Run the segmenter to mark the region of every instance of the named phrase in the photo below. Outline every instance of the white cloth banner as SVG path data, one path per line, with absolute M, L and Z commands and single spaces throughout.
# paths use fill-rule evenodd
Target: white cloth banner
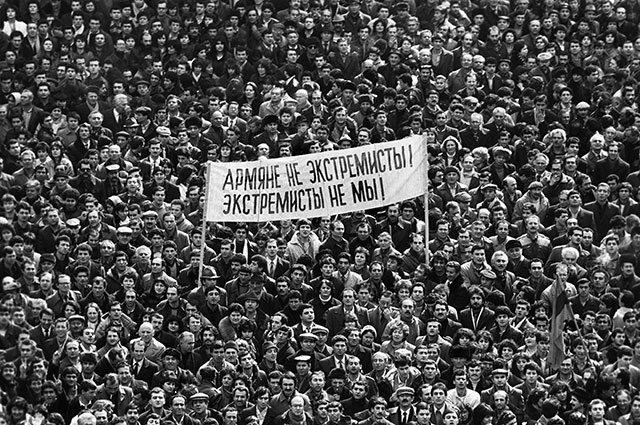
M 421 136 L 413 136 L 402 140 L 382 143 L 344 150 L 330 151 L 314 154 L 274 159 L 263 159 L 251 162 L 213 163 L 208 164 L 206 180 L 206 220 L 220 222 L 261 222 L 326 216 L 379 207 L 423 195 L 426 189 L 427 171 L 426 144 Z

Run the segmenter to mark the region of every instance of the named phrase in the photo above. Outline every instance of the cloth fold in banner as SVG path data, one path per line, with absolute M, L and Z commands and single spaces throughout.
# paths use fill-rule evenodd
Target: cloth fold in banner
M 413 136 L 406 139 L 344 150 L 324 152 L 316 154 L 239 163 L 210 163 L 206 177 L 207 193 L 206 220 L 222 222 L 260 222 L 287 219 L 309 218 L 346 213 L 363 209 L 375 208 L 423 195 L 426 189 L 427 173 L 427 160 L 426 143 L 421 136 Z

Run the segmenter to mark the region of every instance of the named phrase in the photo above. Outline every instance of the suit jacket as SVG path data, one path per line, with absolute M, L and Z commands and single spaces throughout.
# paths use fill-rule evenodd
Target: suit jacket
M 87 153 L 90 149 L 97 149 L 97 143 L 95 140 L 91 139 L 89 143 L 89 149 L 85 148 L 81 140 L 78 138 L 69 149 L 68 152 L 69 159 L 76 165 L 80 160 L 84 158 Z M 70 182 L 71 186 L 73 184 Z M 74 178 L 77 179 L 78 177 Z
M 342 306 L 331 307 L 325 314 L 325 318 L 326 324 L 329 329 L 329 338 L 339 333 L 344 328 L 345 322 L 345 316 L 344 307 Z M 354 312 L 356 315 L 361 326 L 368 324 L 367 310 L 363 307 L 356 305 L 354 307 Z
M 29 331 L 30 339 L 34 341 L 38 347 L 43 347 L 44 343 L 48 338 L 46 338 L 43 330 L 42 325 L 38 325 Z M 52 325 L 49 333 L 49 337 L 54 336 L 54 330 Z
M 120 131 L 124 131 L 124 125 L 125 121 L 128 117 L 124 114 L 119 114 L 119 120 L 117 123 L 115 118 L 114 109 L 109 109 L 103 113 L 104 117 L 103 123 L 103 127 L 110 129 L 114 134 Z
M 247 261 L 249 261 L 252 256 L 258 253 L 258 248 L 256 244 L 255 243 L 248 240 L 245 240 L 245 244 L 249 244 L 247 246 Z M 238 251 L 236 248 L 236 239 L 232 240 L 232 250 L 234 253 L 239 252 L 237 253 L 242 253 L 242 251 Z
M 542 135 L 548 132 L 550 124 L 558 120 L 558 116 L 554 113 L 546 109 L 544 120 L 537 125 Z M 523 113 L 521 120 L 527 124 L 536 125 L 535 120 L 534 110 L 530 110 Z
M 430 421 L 432 425 L 444 425 L 444 415 L 451 410 L 451 406 L 447 403 L 445 403 L 443 410 L 445 411 L 439 415 L 436 411 L 435 406 L 432 404 L 429 409 L 431 413 Z
M 276 279 L 285 274 L 289 271 L 290 266 L 290 262 L 278 256 L 275 261 L 275 269 L 273 274 L 270 274 L 270 261 L 267 257 L 267 268 L 265 271 L 270 278 Z
M 328 57 L 329 54 L 333 52 L 337 54 L 338 50 L 337 43 L 330 41 L 326 47 L 321 41 L 319 48 L 319 52 L 318 53 L 323 55 L 324 57 Z
M 165 187 L 165 202 L 170 203 L 176 199 L 180 199 L 181 197 L 179 188 L 174 184 L 166 181 L 163 186 Z M 153 192 L 158 185 L 155 181 L 153 181 L 145 185 L 144 190 L 144 195 L 151 199 L 153 194 Z
M 443 183 L 436 188 L 436 192 L 442 199 L 445 204 L 450 201 L 454 201 L 454 195 L 449 187 L 448 183 Z M 455 184 L 456 189 L 456 193 L 467 192 L 468 190 L 467 186 L 459 183 Z M 485 236 L 489 236 L 486 234 L 485 232 Z
M 43 352 L 45 356 L 46 359 L 51 359 L 53 355 L 60 347 L 60 346 L 54 333 L 52 337 L 45 341 L 43 347 L 42 345 Z
M 605 207 L 602 211 L 597 201 L 588 203 L 584 207 L 585 210 L 592 212 L 594 217 L 596 234 L 594 238 L 594 243 L 599 243 L 603 236 L 605 236 L 609 229 L 611 219 L 616 215 L 620 214 L 620 210 L 618 206 L 610 202 L 607 202 Z
M 45 116 L 45 112 L 40 108 L 33 105 L 29 121 L 24 123 L 25 128 L 32 134 L 36 134 L 35 133 L 38 127 L 43 121 Z
M 253 61 L 251 62 L 257 63 L 257 60 L 264 58 L 270 59 L 275 64 L 279 64 L 283 61 L 282 52 L 276 44 L 270 48 L 262 43 L 253 51 Z
M 534 388 L 531 388 L 526 382 L 522 382 L 514 387 L 516 389 L 522 392 L 522 396 L 526 401 L 530 394 L 534 389 L 536 389 L 540 388 L 548 391 L 550 387 L 549 385 L 542 382 L 537 382 Z
M 576 216 L 575 217 L 578 221 L 578 225 L 583 228 L 587 227 L 596 230 L 596 225 L 594 216 L 593 212 L 589 211 L 582 207 L 580 207 Z M 573 217 L 573 213 L 569 212 L 569 218 Z
M 137 370 L 133 370 L 133 360 L 130 367 L 132 367 L 131 372 L 134 378 L 146 382 L 151 382 L 155 375 L 159 370 L 159 366 L 144 356 L 141 367 Z
M 497 91 L 503 84 L 502 78 L 496 73 L 490 80 L 485 73 L 480 79 L 479 82 L 484 92 L 488 94 L 491 93 L 497 93 Z M 488 86 L 491 80 L 491 87 Z
M 359 74 L 361 69 L 360 64 L 357 53 L 348 53 L 345 58 L 339 54 L 334 52 L 329 54 L 329 62 L 335 67 L 343 71 L 344 78 L 348 80 L 352 80 L 355 76 Z
M 389 322 L 384 315 L 380 308 L 377 307 L 367 311 L 368 324 L 372 325 L 377 331 L 377 335 L 376 342 L 380 342 L 381 340 L 382 334 L 384 330 Z
M 162 354 L 166 349 L 165 345 L 161 343 L 157 340 L 153 338 L 150 343 L 145 352 L 145 357 L 149 360 L 153 362 L 159 362 Z M 139 341 L 141 338 L 136 338 L 130 341 L 130 349 L 132 350 L 135 342 Z
M 387 419 L 388 420 L 395 425 L 400 425 L 402 420 L 400 410 L 398 406 L 394 408 L 390 409 Z M 409 412 L 407 424 L 411 422 L 416 420 L 416 416 L 415 407 L 411 406 Z M 442 425 L 441 423 L 437 425 Z
M 472 127 L 468 127 L 459 133 L 460 139 L 462 146 L 470 150 L 472 150 L 477 147 L 488 147 L 492 144 L 489 133 L 488 131 L 482 128 L 479 131 L 475 132 L 470 128 Z
M 503 178 L 501 178 L 496 169 L 494 164 L 491 164 L 483 169 L 482 172 L 487 171 L 491 174 L 490 180 L 499 187 L 501 187 Z M 504 175 L 505 177 L 515 172 L 516 170 L 514 165 L 509 163 L 504 163 Z
M 56 291 L 55 293 L 46 299 L 47 304 L 50 309 L 52 309 L 56 318 L 62 316 L 63 313 L 64 303 L 59 293 Z M 68 300 L 78 303 L 80 302 L 81 298 L 80 294 L 75 291 L 70 291 L 68 295 Z
M 398 251 L 403 252 L 410 247 L 411 226 L 400 218 L 395 226 L 391 224 L 388 219 L 384 219 L 376 224 L 374 235 L 376 237 L 383 232 L 390 232 L 394 246 Z
M 138 133 L 138 134 L 144 138 L 146 142 L 148 142 L 153 138 L 157 136 L 157 126 L 155 123 L 151 122 L 147 128 L 143 132 L 141 127 L 139 128 Z
M 605 182 L 608 175 L 613 174 L 617 175 L 623 182 L 626 179 L 630 171 L 630 165 L 622 159 L 612 160 L 606 157 L 601 159 L 596 162 L 595 171 L 595 175 L 594 184 Z
M 453 53 L 447 50 L 443 49 L 440 55 L 440 60 L 438 64 L 439 65 L 435 65 L 432 59 L 432 67 L 434 76 L 443 75 L 447 77 L 454 69 L 454 58 Z
M 83 123 L 88 122 L 89 115 L 93 110 L 85 101 L 75 108 L 76 112 L 80 115 L 80 122 Z M 98 101 L 98 111 L 104 114 L 108 111 L 110 107 L 107 103 L 102 101 Z
M 506 389 L 508 396 L 508 406 L 511 411 L 518 417 L 520 423 L 521 419 L 522 420 L 524 412 L 524 400 L 521 391 L 507 384 Z M 493 395 L 496 391 L 495 385 L 481 392 L 481 401 L 488 404 L 493 407 L 495 407 L 493 403 Z
M 123 386 L 119 386 L 119 396 L 116 401 L 111 395 L 106 392 L 104 385 L 103 385 L 98 388 L 97 392 L 96 399 L 106 399 L 114 402 L 115 406 L 115 412 L 120 416 L 124 416 L 128 410 L 129 406 L 133 401 L 133 392 L 130 387 Z
M 332 355 L 320 360 L 319 365 L 320 363 L 320 368 L 325 374 L 325 376 L 328 376 L 329 372 L 335 368 L 336 368 L 336 359 L 334 355 Z M 349 355 L 345 355 L 344 360 L 345 367 L 346 367 L 348 358 L 349 358 Z
M 243 119 L 239 117 L 237 117 L 235 121 L 235 126 L 239 129 L 241 134 L 245 133 L 247 129 L 247 122 Z M 226 115 L 223 119 L 222 125 L 227 128 L 229 125 L 230 118 Z
M 493 326 L 495 319 L 495 313 L 490 309 L 484 307 L 481 312 L 480 317 L 477 321 L 477 324 L 475 324 L 472 318 L 471 309 L 467 308 L 460 313 L 460 322 L 463 327 L 473 330 L 475 332 L 485 329 L 488 330 Z
M 257 416 L 257 408 L 255 405 L 244 409 L 239 413 L 239 418 L 238 425 L 246 425 L 246 419 L 251 416 Z M 268 406 L 266 411 L 266 415 L 264 420 L 263 425 L 271 425 L 276 416 L 274 413 L 272 407 Z
M 308 108 L 304 109 L 301 113 L 303 116 L 307 118 L 308 122 L 311 122 L 316 115 L 317 114 L 314 110 L 313 106 L 309 106 Z M 323 120 L 325 120 L 329 118 L 331 114 L 327 106 L 323 104 L 320 109 L 320 112 L 318 116 Z

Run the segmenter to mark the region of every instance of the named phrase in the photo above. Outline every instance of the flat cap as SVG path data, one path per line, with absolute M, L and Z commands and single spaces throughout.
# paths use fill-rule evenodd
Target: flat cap
M 346 81 L 343 85 L 342 89 L 343 91 L 346 90 L 356 91 L 356 84 L 351 81 Z
M 318 336 L 312 333 L 308 332 L 304 333 L 301 333 L 298 338 L 301 341 L 305 339 L 310 339 L 314 341 L 316 341 L 319 339 Z
M 542 189 L 543 188 L 543 184 L 541 182 L 537 181 L 532 181 L 528 186 L 527 190 L 538 188 Z
M 395 394 L 396 396 L 397 397 L 401 395 L 407 394 L 414 397 L 415 391 L 413 388 L 406 386 L 402 386 L 397 389 Z
M 259 298 L 255 293 L 251 291 L 247 291 L 238 297 L 237 299 L 239 303 L 243 303 L 250 300 L 254 301 L 259 302 Z
M 454 173 L 460 175 L 460 171 L 458 168 L 451 166 L 447 166 L 444 171 L 444 175 L 446 175 L 450 173 Z
M 327 336 L 329 332 L 328 328 L 325 327 L 320 325 L 317 325 L 312 328 L 311 332 L 316 335 L 321 334 L 327 334 Z
M 552 58 L 553 57 L 551 53 L 547 52 L 543 52 L 538 54 L 537 59 L 539 61 L 550 61 Z
M 40 260 L 41 264 L 43 262 L 57 263 L 56 262 L 55 256 L 51 253 L 46 253 L 41 255 Z
M 480 273 L 482 277 L 484 277 L 488 279 L 496 279 L 497 277 L 497 276 L 492 270 L 488 269 L 483 269 Z
M 201 118 L 192 116 L 192 117 L 187 118 L 184 122 L 185 127 L 188 128 L 193 126 L 198 128 L 202 127 L 202 120 Z
M 327 380 L 338 379 L 346 379 L 347 375 L 345 370 L 340 368 L 333 368 L 329 373 L 327 377 Z
M 81 224 L 80 220 L 76 218 L 71 218 L 66 221 L 66 225 L 69 227 L 79 227 Z
M 135 109 L 135 113 L 146 115 L 152 114 L 150 113 L 152 112 L 151 108 L 150 108 L 146 106 L 141 106 Z
M 454 197 L 454 201 L 459 202 L 471 202 L 472 198 L 472 196 L 467 192 L 458 192 Z
M 510 240 L 506 243 L 505 248 L 508 250 L 518 248 L 522 248 L 522 244 L 519 240 L 515 239 L 511 239 L 513 240 Z
M 264 117 L 262 122 L 264 126 L 265 125 L 272 124 L 274 123 L 277 124 L 279 120 L 277 116 L 272 114 Z
M 590 108 L 590 104 L 584 101 L 581 101 L 576 105 L 576 109 L 582 109 L 586 108 L 586 109 Z
M 308 120 L 306 116 L 302 115 L 300 115 L 296 117 L 295 121 L 295 125 L 308 124 Z
M 160 126 L 156 128 L 156 132 L 160 135 L 165 136 L 169 136 L 171 135 L 171 131 L 168 127 L 164 126 Z
M 497 146 L 493 148 L 492 152 L 494 156 L 501 155 L 503 155 L 507 157 L 507 158 L 511 156 L 511 151 L 508 149 L 504 147 L 500 146 Z
M 124 123 L 124 127 L 138 127 L 139 125 L 139 123 L 133 118 L 127 118 Z
M 312 46 L 320 46 L 321 43 L 318 37 L 312 36 L 314 37 L 309 37 L 306 41 L 306 45 L 307 47 Z
M 192 395 L 189 399 L 190 401 L 203 400 L 209 401 L 209 397 L 206 393 L 200 392 L 197 393 Z
M 373 103 L 372 96 L 368 94 L 363 94 L 358 97 L 358 101 L 361 103 Z
M 74 314 L 69 317 L 68 320 L 71 321 L 77 320 L 86 323 L 86 321 L 85 317 L 79 314 Z
M 177 349 L 173 348 L 168 348 L 162 353 L 161 358 L 171 357 L 175 358 L 179 360 L 181 359 L 181 355 L 179 351 Z
M 203 267 L 201 278 L 206 279 L 213 279 L 218 278 L 214 268 L 209 266 L 204 266 L 206 267 Z
M 497 306 L 495 310 L 495 316 L 497 317 L 501 315 L 505 315 L 509 317 L 513 317 L 513 313 L 509 307 L 507 306 Z
M 278 349 L 276 345 L 272 342 L 271 341 L 267 341 L 263 343 L 262 348 L 262 352 L 263 354 L 267 352 L 268 350 L 273 349 Z

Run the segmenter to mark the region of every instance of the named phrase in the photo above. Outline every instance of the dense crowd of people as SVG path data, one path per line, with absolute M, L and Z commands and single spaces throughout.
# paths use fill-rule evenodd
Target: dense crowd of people
M 640 98 L 640 6 L 631 0 L 322 0 L 0 0 L 0 425 L 640 425 L 640 202 Z M 427 144 L 429 190 L 425 197 L 350 214 L 256 223 L 215 223 L 202 220 L 207 163 L 250 161 L 343 150 L 417 135 Z

